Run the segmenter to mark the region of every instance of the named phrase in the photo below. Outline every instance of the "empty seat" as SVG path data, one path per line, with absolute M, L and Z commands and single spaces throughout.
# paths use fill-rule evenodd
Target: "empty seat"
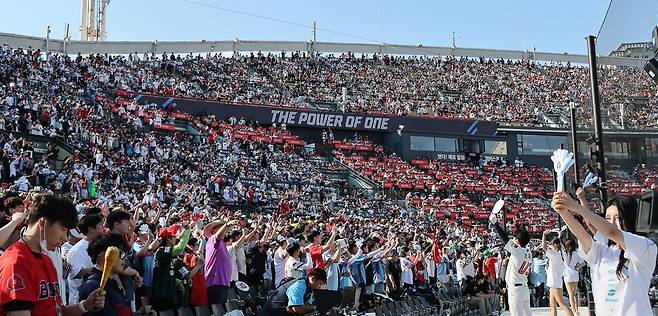
M 226 307 L 221 304 L 213 304 L 212 306 L 211 304 L 212 314 L 216 316 L 219 315 L 224 315 L 226 312 Z
M 236 301 L 235 299 L 233 300 L 228 300 L 226 304 L 226 311 L 229 312 L 241 309 L 237 299 Z
M 211 314 L 207 307 L 205 306 L 198 306 L 194 308 L 196 316 L 211 316 Z
M 236 292 L 235 289 L 229 287 L 227 295 L 228 300 L 237 299 L 238 297 Z
M 178 310 L 178 316 L 195 316 L 191 309 L 188 307 L 180 307 Z

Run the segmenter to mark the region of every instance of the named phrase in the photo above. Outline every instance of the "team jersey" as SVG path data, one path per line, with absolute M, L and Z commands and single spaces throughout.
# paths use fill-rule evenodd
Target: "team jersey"
M 532 265 L 532 256 L 530 251 L 523 247 L 516 247 L 513 241 L 509 240 L 504 249 L 510 253 L 510 257 L 508 261 L 505 277 L 505 281 L 509 287 L 518 284 L 527 285 L 529 275 Z
M 189 305 L 193 307 L 200 306 L 208 306 L 207 297 L 207 291 L 206 282 L 202 272 L 200 271 L 194 275 L 191 280 L 191 285 Z M 196 256 L 192 253 L 188 253 L 184 258 L 183 261 L 186 265 L 190 271 L 198 265 Z M 179 273 L 183 274 L 184 270 L 179 269 Z
M 173 247 L 160 247 L 155 251 L 154 276 L 151 295 L 152 300 L 164 301 L 181 306 L 183 300 L 186 306 L 189 299 L 189 294 L 185 293 L 182 297 L 179 292 L 179 280 L 187 277 L 189 271 L 185 265 L 178 259 L 178 255 L 182 252 L 189 239 L 190 231 L 188 228 L 184 233 L 181 239 L 177 245 Z
M 355 256 L 357 256 L 356 260 L 354 260 L 350 268 L 351 269 L 351 273 L 356 285 L 365 285 L 366 283 L 366 276 L 364 260 L 365 260 L 363 255 L 359 253 Z
M 5 304 L 14 301 L 20 301 L 34 304 L 29 312 L 34 316 L 49 316 L 62 314 L 62 300 L 59 294 L 59 283 L 55 268 L 50 258 L 44 254 L 34 253 L 24 242 L 18 241 L 8 248 L 0 258 L 0 301 L 2 305 L 0 316 L 8 315 L 4 308 Z
M 381 258 L 378 257 L 373 260 L 371 264 L 371 268 L 373 271 L 373 283 L 376 284 L 385 283 L 385 278 L 384 263 Z
M 340 288 L 345 288 L 350 287 L 354 285 L 354 283 L 351 272 L 351 264 L 347 261 L 341 258 L 339 261 L 340 277 Z

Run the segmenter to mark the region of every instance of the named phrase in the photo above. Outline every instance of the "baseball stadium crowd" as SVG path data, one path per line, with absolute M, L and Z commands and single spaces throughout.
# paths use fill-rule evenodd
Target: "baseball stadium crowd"
M 570 102 L 588 103 L 588 71 L 586 67 L 567 64 L 473 58 L 370 55 L 343 54 L 339 55 L 311 55 L 304 53 L 254 53 L 232 57 L 217 55 L 130 54 L 126 56 L 93 55 L 68 58 L 53 54 L 46 62 L 39 50 L 14 50 L 4 45 L 1 51 L 3 73 L 21 76 L 30 76 L 30 80 L 58 80 L 69 83 L 80 81 L 82 86 L 100 89 L 121 89 L 135 92 L 214 100 L 227 102 L 302 107 L 327 103 L 349 112 L 383 113 L 393 115 L 422 115 L 485 119 L 505 124 L 544 125 L 552 123 L 563 124 L 560 119 L 547 121 L 545 115 L 562 115 Z M 658 112 L 652 109 L 658 100 L 650 79 L 635 68 L 601 67 L 599 77 L 603 104 L 603 115 L 617 121 L 615 126 L 640 129 L 656 127 L 658 123 Z M 21 98 L 5 86 L 3 98 Z M 581 114 L 585 125 L 590 119 L 590 112 L 583 110 Z M 34 106 L 44 106 L 41 100 L 34 100 Z M 345 101 L 342 94 L 343 86 L 347 89 Z M 43 134 L 49 126 L 40 126 Z M 52 85 L 50 89 L 62 89 Z
M 310 102 L 340 102 L 339 86 L 349 86 L 348 111 L 371 112 L 376 108 L 395 115 L 433 115 L 483 118 L 512 123 L 540 124 L 537 111 L 549 113 L 559 104 L 584 98 L 586 87 L 586 68 L 521 62 L 443 58 L 342 57 L 253 55 L 233 59 L 219 56 L 93 56 L 70 58 L 54 54 L 46 61 L 40 51 L 0 49 L 0 211 L 0 285 L 0 315 L 53 315 L 101 315 L 164 314 L 197 315 L 233 313 L 272 315 L 303 314 L 316 312 L 314 290 L 349 292 L 359 312 L 377 312 L 396 301 L 400 310 L 434 306 L 443 312 L 491 315 L 498 309 L 515 309 L 507 284 L 515 251 L 510 243 L 531 250 L 531 266 L 525 274 L 532 307 L 554 304 L 547 275 L 562 277 L 548 261 L 556 258 L 539 236 L 560 235 L 566 245 L 569 305 L 579 304 L 578 287 L 570 288 L 568 282 L 579 282 L 578 269 L 592 257 L 576 254 L 575 240 L 553 223 L 574 206 L 559 193 L 554 197 L 550 170 L 514 162 L 404 161 L 379 149 L 367 154 L 335 148 L 329 156 L 306 144 L 283 126 L 263 126 L 234 117 L 224 121 L 208 116 L 193 117 L 112 93 L 115 89 L 237 102 L 307 107 Z M 623 102 L 623 95 L 638 94 L 655 103 L 645 81 L 629 79 L 631 70 L 605 69 L 602 78 L 602 93 L 608 104 Z M 649 167 L 637 170 L 635 179 L 618 179 L 617 193 L 638 193 L 654 184 L 658 174 Z M 656 126 L 658 117 L 649 107 L 632 115 L 626 122 L 633 127 Z M 349 168 L 382 187 L 378 190 L 353 189 L 345 179 Z M 120 260 L 106 269 L 105 252 L 111 245 L 120 249 Z M 491 219 L 490 210 L 499 199 L 506 200 L 505 216 Z M 182 122 L 199 132 L 191 133 L 174 128 Z M 110 279 L 102 292 L 98 289 L 106 271 Z M 584 192 L 578 191 L 581 204 L 588 205 Z M 34 138 L 49 145 L 45 148 L 35 146 Z

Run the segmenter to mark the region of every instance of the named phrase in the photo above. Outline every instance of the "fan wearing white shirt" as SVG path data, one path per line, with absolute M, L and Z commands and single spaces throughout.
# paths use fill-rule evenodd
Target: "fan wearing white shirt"
M 585 264 L 577 249 L 576 241 L 572 239 L 568 239 L 564 244 L 565 252 L 564 250 L 565 271 L 563 278 L 568 292 L 570 305 L 573 313 L 577 313 L 579 305 L 577 287 L 579 279 L 579 274 L 578 269 Z
M 273 260 L 274 252 L 271 250 L 275 248 L 277 243 L 273 242 L 272 242 L 267 249 L 266 253 L 265 266 L 265 271 L 263 277 L 264 282 L 263 285 L 264 288 L 269 289 L 272 287 L 273 283 L 273 277 L 272 273 L 273 267 Z
M 403 289 L 414 288 L 414 280 L 413 273 L 415 265 L 419 262 L 423 260 L 424 257 L 421 252 L 417 253 L 414 261 L 411 261 L 407 256 L 410 251 L 407 247 L 403 247 L 400 252 L 399 256 L 401 271 L 401 280 Z
M 558 306 L 568 315 L 574 316 L 572 310 L 564 304 L 563 299 L 562 285 L 563 283 L 563 277 L 565 270 L 565 264 L 563 260 L 564 254 L 560 248 L 559 238 L 557 236 L 549 242 L 550 246 L 547 246 L 546 239 L 547 235 L 552 231 L 547 230 L 543 232 L 541 246 L 546 253 L 548 259 L 547 280 L 546 284 L 549 288 L 549 304 L 552 315 L 556 315 Z
M 467 276 L 475 277 L 475 269 L 471 258 L 466 252 L 462 252 L 456 262 L 456 270 L 457 280 L 461 283 L 467 279 Z
M 630 315 L 652 315 L 652 310 L 649 298 L 649 287 L 656 264 L 656 258 L 658 250 L 655 243 L 649 239 L 636 234 L 637 202 L 633 197 L 619 196 L 608 201 L 604 218 L 593 212 L 585 205 L 581 205 L 572 199 L 568 194 L 558 192 L 554 194 L 552 205 L 564 220 L 570 230 L 577 238 L 584 254 L 584 259 L 591 269 L 592 285 L 597 315 L 615 316 Z M 599 233 L 609 238 L 607 245 L 594 241 L 582 225 L 575 218 L 572 212 L 578 214 Z
M 405 247 L 400 251 L 399 256 L 401 271 L 401 276 L 402 288 L 413 288 L 413 268 L 414 264 L 407 257 L 407 253 L 408 249 Z
M 327 281 L 326 286 L 328 290 L 338 291 L 339 283 L 339 262 L 341 255 L 344 250 L 341 247 L 339 242 L 334 242 L 329 245 L 329 250 L 323 253 L 323 259 L 325 262 L 325 268 L 327 275 Z
M 300 261 L 301 251 L 299 244 L 295 243 L 289 245 L 287 249 L 288 257 L 285 264 L 285 278 L 291 278 L 298 279 L 303 277 L 303 272 L 305 269 L 305 264 Z
M 97 150 L 96 154 L 95 155 L 95 163 L 96 165 L 100 165 L 102 163 L 103 159 L 103 154 L 101 150 Z
M 288 242 L 284 237 L 280 237 L 278 242 L 279 246 L 274 253 L 274 288 L 278 287 L 281 282 L 286 276 L 286 269 L 285 271 L 286 260 L 288 257 L 288 252 L 285 250 L 288 246 Z
M 95 266 L 88 254 L 87 249 L 90 241 L 95 237 L 103 232 L 103 219 L 101 215 L 95 214 L 83 216 L 78 225 L 78 229 L 85 236 L 69 250 L 65 260 L 70 264 L 71 268 L 67 278 L 67 283 L 69 291 L 68 304 L 77 304 L 79 300 L 78 291 L 84 277 L 88 275 L 92 271 Z
M 249 233 L 247 233 L 243 230 L 241 234 L 239 230 L 232 230 L 228 235 L 226 240 L 225 238 L 226 247 L 230 257 L 232 266 L 231 281 L 234 282 L 240 280 L 240 272 L 239 261 L 238 257 L 240 256 L 239 252 L 241 252 L 244 244 L 248 239 L 249 241 L 256 231 L 257 230 L 253 230 Z
M 69 230 L 67 242 L 66 242 L 60 247 L 61 253 L 62 258 L 66 258 L 68 255 L 68 253 L 73 246 L 83 238 L 84 238 L 84 235 L 76 228 Z

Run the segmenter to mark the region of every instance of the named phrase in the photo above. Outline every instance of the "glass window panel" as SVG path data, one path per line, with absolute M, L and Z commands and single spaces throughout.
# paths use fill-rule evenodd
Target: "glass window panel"
M 450 138 L 446 138 L 436 137 L 434 138 L 435 146 L 435 151 L 440 152 L 456 152 L 457 150 L 457 143 L 456 139 Z
M 485 152 L 486 154 L 499 155 L 507 155 L 507 142 L 505 141 L 490 141 L 486 140 L 485 143 Z
M 410 144 L 411 150 L 420 151 L 434 151 L 434 138 L 432 137 L 420 136 L 410 136 Z
M 546 155 L 550 156 L 557 148 L 558 150 L 563 143 L 566 149 L 569 149 L 570 145 L 567 141 L 566 137 L 560 136 L 529 135 L 522 135 L 522 155 Z

